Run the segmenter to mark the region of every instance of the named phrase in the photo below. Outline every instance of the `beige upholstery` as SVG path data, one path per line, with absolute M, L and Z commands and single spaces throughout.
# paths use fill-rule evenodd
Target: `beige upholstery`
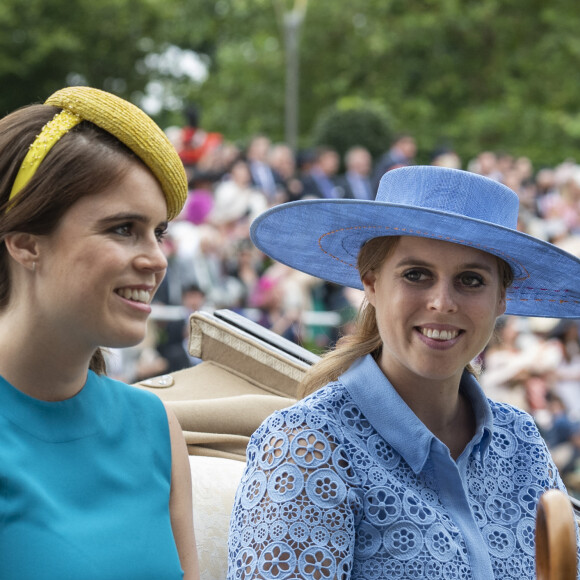
M 137 387 L 155 392 L 174 411 L 182 426 L 190 455 L 194 521 L 201 576 L 201 580 L 224 580 L 227 569 L 227 542 L 230 516 L 236 490 L 244 468 L 246 446 L 251 435 L 272 412 L 290 405 L 295 401 L 297 384 L 311 363 L 301 359 L 312 360 L 313 355 L 250 323 L 253 333 L 211 314 L 198 312 L 191 315 L 189 348 L 190 354 L 204 361 L 194 367 L 141 382 Z
M 230 516 L 236 490 L 244 468 L 244 463 L 234 460 L 215 457 L 190 456 L 190 463 L 192 478 L 193 505 L 194 521 L 201 580 L 225 580 L 227 571 L 227 541 Z
M 174 411 L 182 426 L 190 454 L 245 460 L 245 450 L 250 437 L 264 419 L 276 410 L 290 405 L 295 401 L 297 384 L 311 364 L 283 350 L 287 342 L 276 336 L 280 347 L 208 313 L 196 312 L 190 317 L 190 331 L 189 350 L 191 355 L 203 360 L 199 365 L 178 372 L 141 382 L 137 387 L 153 391 Z M 255 325 L 258 332 L 269 338 L 266 330 Z M 295 344 L 291 349 L 302 351 Z

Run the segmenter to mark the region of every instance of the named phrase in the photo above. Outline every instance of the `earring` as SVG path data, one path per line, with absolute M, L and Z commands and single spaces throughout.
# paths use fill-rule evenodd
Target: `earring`
M 36 268 L 36 262 L 35 260 L 32 264 L 32 271 L 35 272 Z

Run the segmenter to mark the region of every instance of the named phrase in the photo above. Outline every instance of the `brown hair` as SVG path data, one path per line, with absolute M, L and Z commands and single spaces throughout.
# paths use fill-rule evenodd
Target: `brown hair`
M 328 352 L 314 365 L 306 373 L 299 386 L 299 396 L 303 397 L 315 391 L 330 382 L 334 381 L 350 367 L 358 358 L 370 354 L 377 360 L 381 352 L 382 344 L 377 324 L 375 308 L 368 301 L 364 300 L 359 312 L 356 326 L 354 332 L 339 339 L 334 349 Z M 371 271 L 378 271 L 383 263 L 395 249 L 400 239 L 398 236 L 385 236 L 371 239 L 360 250 L 357 261 L 357 266 L 361 280 Z M 497 257 L 500 279 L 504 288 L 509 287 L 513 280 L 513 274 L 509 264 Z M 475 375 L 473 367 L 469 364 L 465 369 Z
M 9 195 L 20 166 L 30 146 L 45 124 L 61 110 L 57 107 L 42 105 L 32 105 L 18 110 L 0 120 L 0 309 L 5 309 L 10 300 L 11 286 L 8 252 L 4 243 L 5 236 L 12 232 L 24 232 L 39 235 L 47 235 L 54 231 L 65 213 L 80 198 L 101 192 L 123 178 L 132 162 L 142 163 L 137 156 L 113 136 L 88 122 L 83 121 L 63 136 L 49 152 L 28 184 L 9 202 Z M 98 348 L 91 360 L 90 368 L 101 375 L 107 371 L 102 351 Z

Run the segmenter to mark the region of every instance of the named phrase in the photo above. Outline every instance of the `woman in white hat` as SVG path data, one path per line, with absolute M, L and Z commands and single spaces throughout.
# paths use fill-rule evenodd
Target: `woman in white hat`
M 486 399 L 469 364 L 485 347 L 501 314 L 563 318 L 580 317 L 580 260 L 553 246 L 517 231 L 518 197 L 505 186 L 481 176 L 454 169 L 415 166 L 393 170 L 383 176 L 375 201 L 315 200 L 290 203 L 269 210 L 254 222 L 251 235 L 257 246 L 276 260 L 332 282 L 363 289 L 366 297 L 355 334 L 345 337 L 308 374 L 302 384 L 305 399 L 267 419 L 254 435 L 247 450 L 248 462 L 236 499 L 231 524 L 229 578 L 437 578 L 446 579 L 535 578 L 534 551 L 535 510 L 539 496 L 548 488 L 565 488 L 531 417 L 521 410 Z
M 152 300 L 168 265 L 159 244 L 169 221 L 179 213 L 187 196 L 186 174 L 176 152 L 159 127 L 137 107 L 109 93 L 86 87 L 72 87 L 56 92 L 43 104 L 23 108 L 0 120 L 0 409 L 0 575 L 3 580 L 107 580 L 128 579 L 172 580 L 199 578 L 192 518 L 191 482 L 187 452 L 179 425 L 157 397 L 106 377 L 102 348 L 137 345 L 144 337 Z

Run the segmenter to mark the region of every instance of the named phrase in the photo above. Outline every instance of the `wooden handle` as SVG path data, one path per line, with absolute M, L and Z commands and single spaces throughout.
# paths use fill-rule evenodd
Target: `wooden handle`
M 577 573 L 576 525 L 571 504 L 567 495 L 560 490 L 552 489 L 543 493 L 539 500 L 536 517 L 536 564 L 538 580 L 576 580 Z

